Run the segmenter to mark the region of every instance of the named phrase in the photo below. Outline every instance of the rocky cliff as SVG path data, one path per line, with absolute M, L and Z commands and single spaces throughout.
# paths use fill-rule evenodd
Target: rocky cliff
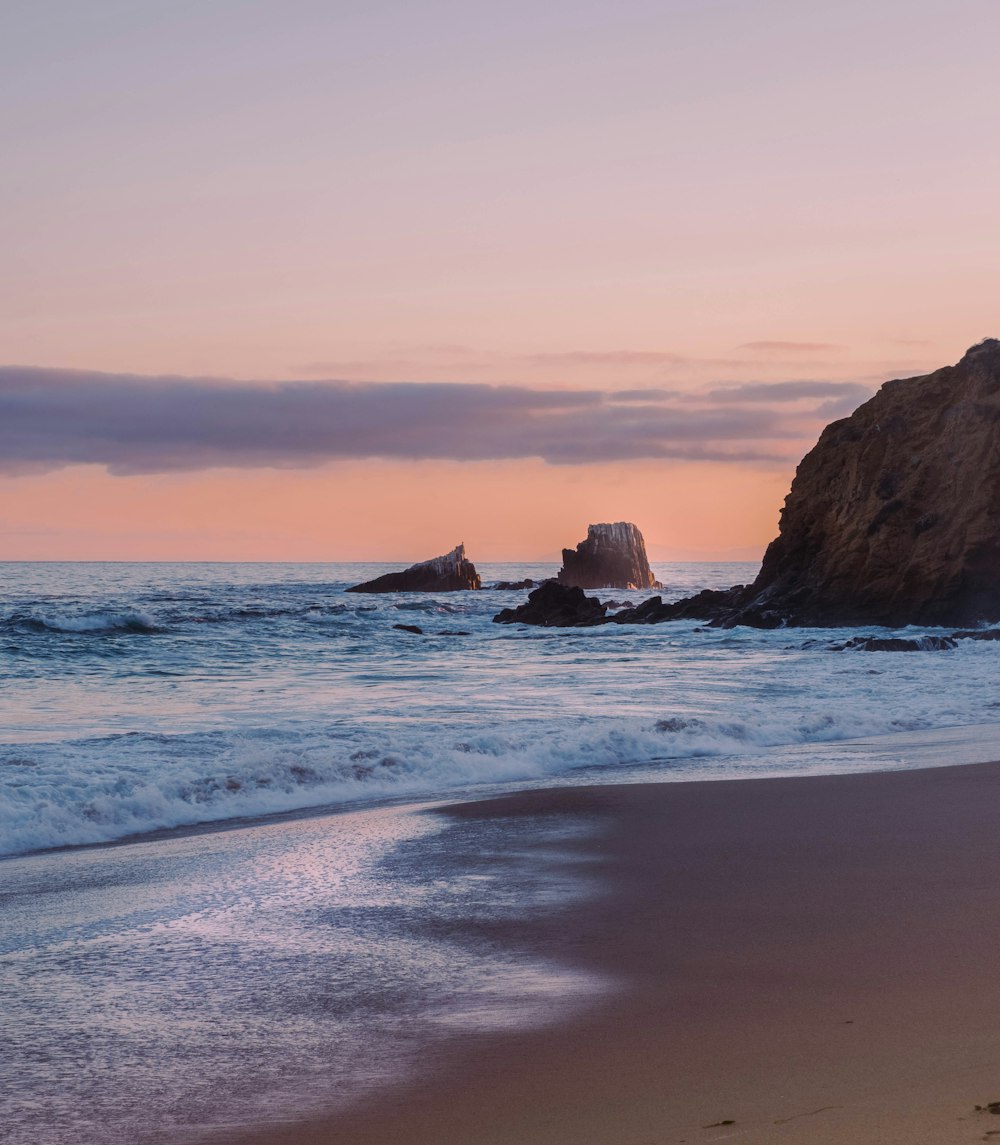
M 830 424 L 800 464 L 781 515 L 779 535 L 767 549 L 759 576 L 750 587 L 734 590 L 714 615 L 716 623 L 782 622 L 799 625 L 884 624 L 969 624 L 1000 619 L 1000 340 L 989 339 L 971 348 L 959 363 L 920 377 L 890 381 L 849 417 Z
M 638 589 L 661 587 L 650 570 L 642 534 L 634 524 L 619 521 L 618 523 L 589 525 L 587 538 L 572 549 L 563 549 L 563 565 L 556 578 L 560 584 L 588 589 L 607 587 Z
M 768 628 L 784 625 L 972 625 L 1000 620 L 1000 340 L 988 339 L 970 349 L 959 363 L 920 377 L 890 381 L 849 417 L 829 424 L 799 466 L 781 515 L 778 537 L 768 546 L 759 575 L 751 585 L 704 592 L 667 605 L 658 596 L 613 615 L 600 617 L 592 605 L 575 621 L 573 601 L 547 597 L 501 618 L 510 622 L 553 623 L 546 616 L 557 612 L 559 624 L 647 623 L 693 618 L 726 627 L 742 624 Z M 591 587 L 615 583 L 590 554 L 601 551 L 602 531 L 631 530 L 642 541 L 633 525 L 591 526 L 587 542 L 565 553 L 560 581 Z M 959 631 L 947 639 L 996 638 L 993 632 Z M 582 555 L 585 573 L 577 578 L 573 567 Z
M 415 565 L 401 571 L 384 575 L 346 590 L 350 592 L 380 593 L 395 592 L 443 592 L 463 590 L 477 590 L 481 588 L 481 579 L 474 566 L 466 557 L 464 544 L 460 544 L 449 553 Z

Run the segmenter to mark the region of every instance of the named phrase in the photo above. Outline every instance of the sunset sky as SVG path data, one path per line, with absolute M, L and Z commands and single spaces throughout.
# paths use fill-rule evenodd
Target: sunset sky
M 827 421 L 848 412 L 889 377 L 914 375 L 958 359 L 969 344 L 1000 332 L 999 6 L 995 0 L 670 0 L 353 3 L 337 0 L 7 0 L 0 15 L 0 250 L 0 558 L 417 560 L 466 542 L 472 560 L 553 559 L 595 520 L 633 519 L 645 533 L 653 559 L 757 559 L 771 536 L 795 463 Z

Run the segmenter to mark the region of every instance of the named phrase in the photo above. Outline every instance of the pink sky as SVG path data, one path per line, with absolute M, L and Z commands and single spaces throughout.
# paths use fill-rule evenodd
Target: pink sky
M 781 0 L 683 0 L 488 4 L 221 0 L 213 4 L 47 0 L 7 11 L 0 41 L 5 113 L 0 211 L 5 272 L 0 283 L 0 364 L 133 375 L 515 385 L 537 390 L 671 390 L 678 410 L 736 383 L 806 381 L 876 384 L 957 360 L 968 344 L 997 331 L 1000 159 L 995 146 L 1000 90 L 994 55 L 1000 12 L 993 0 L 845 0 L 834 7 Z M 553 558 L 595 519 L 636 520 L 657 559 L 758 557 L 771 537 L 793 467 L 823 422 L 803 415 L 761 462 L 577 456 L 570 465 L 533 458 L 332 457 L 301 468 L 203 456 L 192 470 L 110 475 L 101 460 L 73 465 L 74 451 L 32 470 L 8 459 L 0 477 L 0 558 L 420 559 L 464 539 L 474 559 Z

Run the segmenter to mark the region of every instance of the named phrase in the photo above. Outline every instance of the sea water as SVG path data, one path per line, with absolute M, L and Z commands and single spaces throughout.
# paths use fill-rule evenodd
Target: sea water
M 673 780 L 866 766 L 864 755 L 824 751 L 836 742 L 900 731 L 1000 722 L 1000 644 L 965 641 L 955 651 L 896 654 L 833 651 L 853 631 L 714 629 L 693 622 L 556 630 L 492 624 L 496 611 L 525 599 L 525 592 L 363 595 L 344 590 L 391 567 L 383 565 L 0 563 L 0 854 L 114 840 L 162 828 L 412 796 L 435 797 L 534 781 L 614 780 L 639 767 Z M 747 564 L 656 565 L 667 600 L 752 579 L 757 567 Z M 552 565 L 485 565 L 483 583 L 553 574 Z M 634 603 L 650 594 L 616 590 L 601 595 Z M 398 624 L 417 625 L 422 636 L 397 629 Z M 794 744 L 814 751 L 774 752 Z
M 488 936 L 599 891 L 578 841 L 599 827 L 586 821 L 448 820 L 421 811 L 437 801 L 545 784 L 741 778 L 883 768 L 1000 757 L 1000 643 L 964 641 L 954 651 L 889 654 L 834 650 L 857 631 L 719 629 L 693 623 L 555 631 L 491 623 L 496 610 L 523 600 L 524 591 L 370 596 L 344 593 L 347 587 L 388 569 L 375 565 L 0 564 L 0 1082 L 0 1139 L 11 1145 L 124 1145 L 186 1141 L 193 1131 L 300 1116 L 355 1101 L 430 1067 L 458 1030 L 479 1032 L 536 1026 L 608 996 L 617 984 Z M 658 565 L 666 599 L 752 579 L 751 565 Z M 552 566 L 483 566 L 484 582 L 548 576 Z M 634 603 L 648 593 L 602 593 Z
M 0 1140 L 6 1145 L 132 1145 L 186 1141 L 190 1132 L 279 1121 L 342 1108 L 430 1067 L 457 1031 L 489 1033 L 542 1025 L 598 998 L 612 986 L 579 968 L 553 963 L 537 951 L 510 949 L 476 934 L 567 906 L 587 893 L 587 873 L 574 870 L 573 845 L 586 823 L 535 826 L 524 822 L 459 822 L 385 808 L 103 847 L 51 852 L 0 863 Z M 532 859 L 521 854 L 522 839 L 530 828 Z M 539 841 L 551 858 L 540 862 Z

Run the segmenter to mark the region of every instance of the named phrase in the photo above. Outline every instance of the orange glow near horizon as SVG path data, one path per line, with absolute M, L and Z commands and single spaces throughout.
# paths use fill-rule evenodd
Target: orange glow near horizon
M 5 537 L 3 559 L 398 561 L 405 564 L 439 554 L 463 540 L 473 561 L 558 561 L 560 549 L 584 538 L 588 522 L 631 519 L 643 530 L 652 560 L 757 560 L 776 531 L 777 514 L 791 474 L 749 467 L 654 463 L 556 467 L 537 462 L 473 463 L 388 462 L 335 463 L 314 471 L 228 471 L 152 477 L 113 477 L 93 466 L 6 481 L 0 505 L 0 523 Z

